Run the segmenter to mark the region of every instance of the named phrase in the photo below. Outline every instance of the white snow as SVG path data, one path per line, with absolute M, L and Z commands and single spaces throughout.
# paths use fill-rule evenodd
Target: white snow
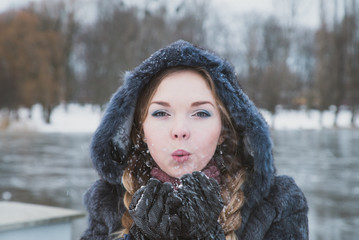
M 69 104 L 66 111 L 65 105 L 61 105 L 55 108 L 51 117 L 51 124 L 46 124 L 42 118 L 42 109 L 40 105 L 34 105 L 32 109 L 32 118 L 28 119 L 29 111 L 26 109 L 19 109 L 19 121 L 12 121 L 8 127 L 3 131 L 16 131 L 20 132 L 24 131 L 45 132 L 79 133 L 91 133 L 95 131 L 100 122 L 103 112 L 101 112 L 100 108 L 90 105 Z M 320 112 L 316 110 L 287 110 L 279 108 L 275 117 L 273 119 L 271 114 L 265 110 L 260 110 L 263 116 L 271 127 L 277 130 L 315 129 L 332 128 L 334 119 L 334 108 L 324 111 L 322 117 L 322 126 L 320 123 Z M 340 110 L 338 118 L 338 127 L 343 128 L 350 128 L 351 113 L 348 109 L 344 108 Z M 3 120 L 4 122 L 4 111 L 0 111 L 0 127 Z M 356 126 L 359 126 L 359 117 L 356 122 Z
M 47 125 L 44 121 L 42 117 L 42 107 L 39 105 L 34 105 L 32 108 L 32 115 L 31 119 L 28 118 L 29 110 L 25 109 L 19 109 L 19 120 L 11 123 L 6 129 L 6 131 L 24 131 L 47 132 L 79 133 L 83 133 L 94 132 L 99 124 L 102 116 L 102 113 L 99 107 L 95 107 L 91 105 L 87 105 L 69 104 L 66 109 L 64 105 L 57 106 L 53 111 L 51 117 L 51 123 Z M 4 116 L 3 112 L 0 112 L 0 123 Z
M 300 110 L 287 110 L 281 109 L 277 110 L 277 114 L 273 118 L 270 112 L 263 110 L 260 111 L 267 122 L 273 129 L 282 130 L 310 129 L 314 129 L 333 128 L 334 121 L 335 117 L 335 107 L 331 107 L 330 109 L 323 112 L 321 117 L 320 111 L 316 110 L 308 110 L 304 109 Z M 338 114 L 337 127 L 342 128 L 351 128 L 351 118 L 352 114 L 347 108 L 343 107 Z M 356 122 L 356 126 L 359 126 L 359 117 Z

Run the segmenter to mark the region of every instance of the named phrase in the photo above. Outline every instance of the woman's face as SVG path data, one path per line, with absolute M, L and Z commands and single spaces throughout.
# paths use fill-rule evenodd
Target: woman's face
M 148 112 L 143 124 L 144 136 L 144 141 L 147 143 L 150 154 L 159 167 L 170 176 L 179 178 L 184 174 L 202 170 L 206 166 L 213 156 L 219 140 L 222 126 L 220 113 L 215 100 L 205 80 L 199 73 L 188 70 L 185 70 L 169 74 L 163 79 L 153 97 L 150 101 Z

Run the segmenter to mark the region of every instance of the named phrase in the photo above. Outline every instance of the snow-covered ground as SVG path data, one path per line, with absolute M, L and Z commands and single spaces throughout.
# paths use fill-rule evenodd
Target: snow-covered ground
M 273 129 L 282 130 L 308 129 L 314 129 L 333 128 L 333 125 L 335 117 L 335 107 L 331 107 L 330 109 L 323 112 L 321 117 L 320 111 L 316 110 L 308 110 L 304 109 L 300 110 L 292 110 L 278 109 L 276 114 L 274 118 L 272 117 L 271 113 L 265 110 L 261 110 L 262 114 L 268 123 Z M 351 119 L 352 115 L 350 111 L 346 108 L 342 108 L 339 113 L 337 121 L 337 127 L 342 128 L 351 128 Z M 356 121 L 356 126 L 359 126 L 359 117 Z
M 99 107 L 95 107 L 91 105 L 87 105 L 69 104 L 66 109 L 64 105 L 57 106 L 53 111 L 51 117 L 51 124 L 46 124 L 42 117 L 42 107 L 38 105 L 33 106 L 32 111 L 32 115 L 31 119 L 28 118 L 29 114 L 29 110 L 25 109 L 20 109 L 19 114 L 19 121 L 11 122 L 9 126 L 4 131 L 26 131 L 49 132 L 78 133 L 85 132 L 93 132 L 99 124 L 102 116 L 102 113 Z M 0 121 L 1 123 L 2 115 L 0 111 Z
M 88 105 L 68 104 L 67 109 L 62 105 L 56 107 L 53 112 L 51 118 L 51 124 L 46 124 L 42 118 L 42 109 L 40 105 L 35 105 L 32 109 L 32 119 L 28 118 L 29 112 L 25 109 L 21 109 L 19 112 L 19 120 L 15 122 L 11 122 L 9 126 L 4 131 L 24 131 L 47 132 L 79 133 L 83 132 L 88 133 L 94 132 L 100 122 L 103 113 L 101 111 L 99 107 Z M 322 126 L 320 123 L 320 112 L 315 110 L 287 110 L 279 109 L 278 112 L 274 118 L 274 127 L 272 115 L 267 110 L 261 110 L 262 113 L 269 125 L 278 130 L 312 129 L 333 128 L 334 114 L 334 109 L 329 110 L 324 112 L 322 118 Z M 349 110 L 343 108 L 338 117 L 338 127 L 345 128 L 351 127 L 350 121 L 351 119 L 351 114 Z M 0 124 L 4 119 L 4 113 L 0 111 Z M 357 119 L 356 126 L 359 126 L 359 119 Z

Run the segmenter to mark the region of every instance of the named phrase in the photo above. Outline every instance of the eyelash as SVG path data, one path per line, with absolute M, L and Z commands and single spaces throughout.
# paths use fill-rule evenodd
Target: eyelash
M 196 116 L 202 118 L 207 118 L 211 116 L 211 115 L 208 111 L 202 110 L 200 111 L 199 111 L 193 114 Z
M 153 118 L 154 117 L 165 117 L 170 115 L 166 112 L 161 110 L 159 110 L 152 113 Z
M 211 116 L 211 115 L 208 111 L 202 110 L 196 112 L 191 116 L 193 116 L 201 118 L 207 118 Z M 160 110 L 153 112 L 151 115 L 154 117 L 166 117 L 171 115 L 165 111 L 161 110 Z

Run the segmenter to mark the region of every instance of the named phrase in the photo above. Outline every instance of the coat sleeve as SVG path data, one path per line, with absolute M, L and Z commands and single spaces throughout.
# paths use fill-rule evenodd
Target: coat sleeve
M 276 178 L 275 183 L 272 188 L 268 198 L 274 207 L 275 213 L 276 211 L 275 217 L 264 237 L 265 240 L 282 240 L 308 240 L 308 220 L 307 216 L 308 208 L 306 199 L 303 193 L 295 183 L 293 179 L 287 176 L 281 176 Z
M 118 190 L 118 186 L 114 186 L 103 180 L 97 180 L 93 185 L 86 193 L 84 197 L 84 203 L 87 209 L 88 213 L 88 227 L 81 237 L 81 240 L 110 240 L 114 239 L 113 233 L 119 231 L 121 228 L 121 217 L 123 213 L 124 209 L 122 202 L 122 197 Z

